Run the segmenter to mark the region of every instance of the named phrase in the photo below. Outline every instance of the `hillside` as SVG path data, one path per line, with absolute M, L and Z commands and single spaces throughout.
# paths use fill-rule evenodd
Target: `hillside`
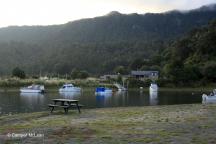
M 196 29 L 195 29 L 180 39 L 175 41 L 172 45 L 163 51 L 161 58 L 161 66 L 163 67 L 163 71 L 167 78 L 168 78 L 173 82 L 177 84 L 181 83 L 185 84 L 186 83 L 193 83 L 198 81 L 204 84 L 204 83 L 209 82 L 216 82 L 215 69 L 216 71 L 216 48 L 215 50 L 216 44 L 216 21 L 212 21 L 208 26 L 202 28 Z
M 111 73 L 116 66 L 121 65 L 128 67 L 136 58 L 142 58 L 149 59 L 159 51 L 166 47 L 166 42 L 177 38 L 188 32 L 194 28 L 204 26 L 210 21 L 216 18 L 216 5 L 208 5 L 195 10 L 180 12 L 182 11 L 173 11 L 155 14 L 149 13 L 141 15 L 136 13 L 127 15 L 116 12 L 112 12 L 107 15 L 95 18 L 78 20 L 61 25 L 47 26 L 28 26 L 18 27 L 14 26 L 0 29 L 0 75 L 9 74 L 15 66 L 18 66 L 25 70 L 28 74 L 38 74 L 40 70 L 44 73 L 59 73 L 61 74 L 70 73 L 73 68 L 89 71 L 94 74 L 99 73 Z

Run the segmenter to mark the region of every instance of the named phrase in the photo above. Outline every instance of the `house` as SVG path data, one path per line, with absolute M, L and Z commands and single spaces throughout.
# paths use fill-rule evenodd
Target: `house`
M 132 77 L 136 78 L 140 80 L 147 79 L 155 79 L 153 80 L 158 79 L 159 76 L 159 72 L 157 71 L 131 71 L 131 77 Z

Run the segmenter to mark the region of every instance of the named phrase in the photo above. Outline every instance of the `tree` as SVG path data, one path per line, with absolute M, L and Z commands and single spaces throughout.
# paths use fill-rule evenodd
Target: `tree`
M 85 78 L 89 77 L 89 75 L 87 71 L 81 71 L 74 69 L 71 74 L 72 79 L 77 79 L 75 78 L 83 79 L 87 79 Z
M 211 62 L 207 62 L 203 68 L 202 73 L 204 77 L 211 81 L 215 82 L 216 81 L 216 77 L 215 73 L 216 69 L 216 62 L 212 61 Z
M 136 59 L 130 64 L 130 68 L 133 70 L 137 70 L 141 68 L 143 64 L 143 60 L 138 58 Z
M 127 69 L 123 66 L 117 66 L 114 70 L 115 73 L 120 74 L 127 74 L 128 73 Z
M 71 74 L 71 78 L 74 79 L 76 79 L 78 76 L 79 71 L 77 69 L 73 69 L 75 70 L 72 70 Z
M 13 69 L 12 72 L 12 76 L 22 78 L 20 79 L 24 79 L 26 77 L 25 72 L 18 67 L 17 67 Z
M 79 71 L 77 78 L 84 79 L 88 78 L 89 76 L 88 72 L 86 71 Z
M 176 84 L 181 81 L 184 75 L 183 76 L 184 71 L 182 62 L 178 60 L 174 60 L 174 59 L 169 62 L 171 63 L 166 64 L 163 69 L 163 71 L 166 77 L 170 79 L 170 80 Z

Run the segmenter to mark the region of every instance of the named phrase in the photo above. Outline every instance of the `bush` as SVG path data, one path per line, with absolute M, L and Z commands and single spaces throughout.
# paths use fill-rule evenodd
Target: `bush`
M 216 62 L 208 62 L 208 64 L 207 62 L 203 68 L 202 73 L 204 77 L 213 82 L 215 82 L 216 80 L 216 74 L 215 76 L 216 68 Z
M 129 87 L 149 87 L 152 81 L 151 79 L 147 79 L 142 81 L 143 80 L 139 80 L 135 78 L 130 78 L 128 79 L 129 83 Z
M 73 70 L 71 74 L 71 78 L 74 79 L 85 79 L 89 77 L 89 76 L 88 72 L 84 71 Z
M 13 69 L 12 74 L 13 77 L 17 77 L 23 79 L 26 77 L 25 72 L 18 67 L 17 67 Z

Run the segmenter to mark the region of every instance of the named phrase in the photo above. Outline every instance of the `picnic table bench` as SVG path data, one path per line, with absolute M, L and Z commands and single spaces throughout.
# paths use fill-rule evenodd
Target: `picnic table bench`
M 69 108 L 77 108 L 78 112 L 81 113 L 81 112 L 80 108 L 84 106 L 78 103 L 80 102 L 78 100 L 66 99 L 54 99 L 51 101 L 55 102 L 52 104 L 48 104 L 48 106 L 50 109 L 51 114 L 55 108 L 55 107 L 59 107 L 64 109 L 66 115 L 68 112 Z

